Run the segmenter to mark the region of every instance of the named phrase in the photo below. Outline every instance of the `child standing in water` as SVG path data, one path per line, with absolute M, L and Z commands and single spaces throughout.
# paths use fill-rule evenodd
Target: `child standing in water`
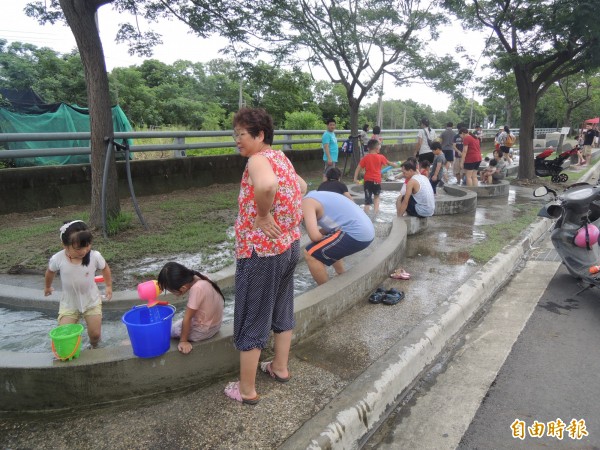
M 86 323 L 91 347 L 96 348 L 101 337 L 102 303 L 100 292 L 94 280 L 97 269 L 102 272 L 106 288 L 106 300 L 110 300 L 112 296 L 112 281 L 110 268 L 100 253 L 91 249 L 92 235 L 86 224 L 80 220 L 64 223 L 60 229 L 60 238 L 64 248 L 50 258 L 49 265 L 45 275 L 45 283 L 44 296 L 50 296 L 53 290 L 52 285 L 56 272 L 60 271 L 60 275 L 62 287 L 62 296 L 60 302 L 58 319 L 59 325 L 78 323 L 82 315 Z
M 158 285 L 161 290 L 167 290 L 173 294 L 179 296 L 189 292 L 189 296 L 185 313 L 183 318 L 172 325 L 171 336 L 180 339 L 178 350 L 184 354 L 190 353 L 193 347 L 190 342 L 194 342 L 211 338 L 218 332 L 222 324 L 224 304 L 224 297 L 218 285 L 200 273 L 175 262 L 167 262 L 158 275 Z

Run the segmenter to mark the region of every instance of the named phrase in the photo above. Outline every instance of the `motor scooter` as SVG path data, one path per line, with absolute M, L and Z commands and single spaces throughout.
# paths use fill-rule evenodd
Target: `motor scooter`
M 538 216 L 549 218 L 556 221 L 551 231 L 551 240 L 555 249 L 571 275 L 582 282 L 584 289 L 600 286 L 600 273 L 595 275 L 593 268 L 600 263 L 600 248 L 598 244 L 600 221 L 600 186 L 586 183 L 577 183 L 567 188 L 560 194 L 545 186 L 538 187 L 533 193 L 535 197 L 542 197 L 550 193 L 554 198 L 539 211 Z

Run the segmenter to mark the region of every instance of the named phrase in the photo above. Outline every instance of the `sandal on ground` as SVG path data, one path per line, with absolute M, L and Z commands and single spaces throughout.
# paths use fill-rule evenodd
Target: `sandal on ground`
M 398 291 L 394 289 L 389 291 L 388 292 L 382 300 L 382 303 L 388 305 L 395 305 L 405 298 L 405 295 L 403 291 Z
M 276 381 L 282 383 L 286 383 L 291 379 L 291 375 L 286 378 L 281 377 L 279 376 L 273 371 L 272 366 L 272 361 L 267 361 L 265 362 L 261 362 L 260 365 L 260 370 L 264 373 L 268 375 Z
M 385 297 L 386 293 L 385 289 L 381 288 L 377 288 L 377 289 L 368 299 L 370 303 L 375 304 L 380 304 L 384 297 Z
M 396 279 L 406 280 L 410 279 L 410 274 L 407 272 L 402 268 L 399 268 L 391 274 L 390 277 Z
M 241 395 L 239 388 L 239 381 L 236 382 L 231 382 L 226 386 L 224 390 L 224 394 L 228 397 L 234 400 L 243 404 L 254 405 L 258 404 L 260 400 L 260 396 L 257 395 L 254 399 L 244 399 Z

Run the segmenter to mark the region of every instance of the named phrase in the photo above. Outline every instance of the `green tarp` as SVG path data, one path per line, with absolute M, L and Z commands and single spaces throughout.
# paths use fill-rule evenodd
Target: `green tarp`
M 90 132 L 90 121 L 88 109 L 62 103 L 54 107 L 51 111 L 33 114 L 16 113 L 0 107 L 0 133 L 45 133 L 68 132 Z M 64 156 L 20 158 L 14 160 L 17 167 L 90 163 L 90 155 L 66 155 Z M 12 142 L 6 144 L 9 150 L 24 149 L 37 149 L 75 147 L 89 147 L 89 140 L 68 140 L 64 141 L 40 141 Z M 112 108 L 114 132 L 124 132 L 133 130 L 123 110 L 117 105 Z

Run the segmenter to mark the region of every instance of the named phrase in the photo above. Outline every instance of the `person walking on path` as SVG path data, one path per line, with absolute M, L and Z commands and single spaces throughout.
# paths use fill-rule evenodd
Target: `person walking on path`
M 421 128 L 418 133 L 416 146 L 415 150 L 419 161 L 428 160 L 431 164 L 433 161 L 433 154 L 430 146 L 436 138 L 436 132 L 430 128 L 428 119 L 422 117 L 420 124 L 421 124 Z
M 504 159 L 506 160 L 509 165 L 513 165 L 513 161 L 510 155 L 511 148 L 514 143 L 514 135 L 512 135 L 508 126 L 504 126 L 503 130 L 498 137 L 498 141 L 500 145 L 500 149 L 503 154 Z
M 466 128 L 461 128 L 460 133 L 463 141 L 462 162 L 462 168 L 464 169 L 466 177 L 466 186 L 477 186 L 478 182 L 477 173 L 482 160 L 482 158 L 479 139 L 471 135 Z
M 591 161 L 592 147 L 594 140 L 599 134 L 598 130 L 594 129 L 592 123 L 586 123 L 585 126 L 583 146 L 583 156 L 584 160 L 580 165 L 588 165 Z
M 377 125 L 373 127 L 373 133 L 369 140 L 373 140 L 374 139 L 380 142 L 381 143 L 383 142 L 383 138 L 381 134 L 381 127 Z
M 428 177 L 418 173 L 415 162 L 411 160 L 407 160 L 401 166 L 404 176 L 409 180 L 407 184 L 405 193 L 398 196 L 396 203 L 397 215 L 401 218 L 405 213 L 411 216 L 419 217 L 421 218 L 433 216 L 435 209 L 435 199 L 432 187 Z
M 453 173 L 454 176 L 458 185 L 462 184 L 464 172 L 462 169 L 462 158 L 463 144 L 462 137 L 459 130 L 465 126 L 460 122 L 457 126 L 457 132 L 454 136 L 453 141 L 454 156 Z
M 444 131 L 440 134 L 441 142 L 441 147 L 446 161 L 445 168 L 445 177 L 443 181 L 447 183 L 448 181 L 448 176 L 449 172 L 453 165 L 454 159 L 454 147 L 453 147 L 455 135 L 453 129 L 453 122 L 448 122 Z
M 255 405 L 260 399 L 255 386 L 256 374 L 262 349 L 267 347 L 270 331 L 274 331 L 275 353 L 273 360 L 261 363 L 260 369 L 278 382 L 289 381 L 288 359 L 294 325 L 294 302 L 293 275 L 300 253 L 299 239 L 301 235 L 299 226 L 302 218 L 301 201 L 307 186 L 303 179 L 297 175 L 291 163 L 284 153 L 272 149 L 274 130 L 272 118 L 263 109 L 241 108 L 233 118 L 234 136 L 240 154 L 248 159 L 242 178 L 238 200 L 239 212 L 235 225 L 236 243 L 235 299 L 234 310 L 234 345 L 240 352 L 240 381 L 228 383 L 224 392 L 228 397 L 241 403 Z
M 327 119 L 327 131 L 324 132 L 322 136 L 322 142 L 324 167 L 323 176 L 323 181 L 327 181 L 326 174 L 328 169 L 332 167 L 336 167 L 338 160 L 339 149 L 338 147 L 337 138 L 335 134 L 336 125 L 336 121 L 332 119 Z
M 444 169 L 446 163 L 445 158 L 442 151 L 441 143 L 437 142 L 432 143 L 432 148 L 434 156 L 434 161 L 430 168 L 429 177 L 434 194 L 436 194 L 438 184 L 443 187 Z
M 370 139 L 368 135 L 369 128 L 369 124 L 365 123 L 362 128 L 362 130 L 359 130 L 359 138 L 361 149 L 360 157 L 361 156 L 362 157 L 368 151 L 366 150 L 368 142 Z
M 305 248 L 304 256 L 311 274 L 318 285 L 326 283 L 329 279 L 326 267 L 332 265 L 338 275 L 344 273 L 343 258 L 367 248 L 374 239 L 375 233 L 373 224 L 369 218 L 356 203 L 334 193 L 322 191 L 310 191 L 302 201 L 302 207 L 306 231 L 312 242 Z

